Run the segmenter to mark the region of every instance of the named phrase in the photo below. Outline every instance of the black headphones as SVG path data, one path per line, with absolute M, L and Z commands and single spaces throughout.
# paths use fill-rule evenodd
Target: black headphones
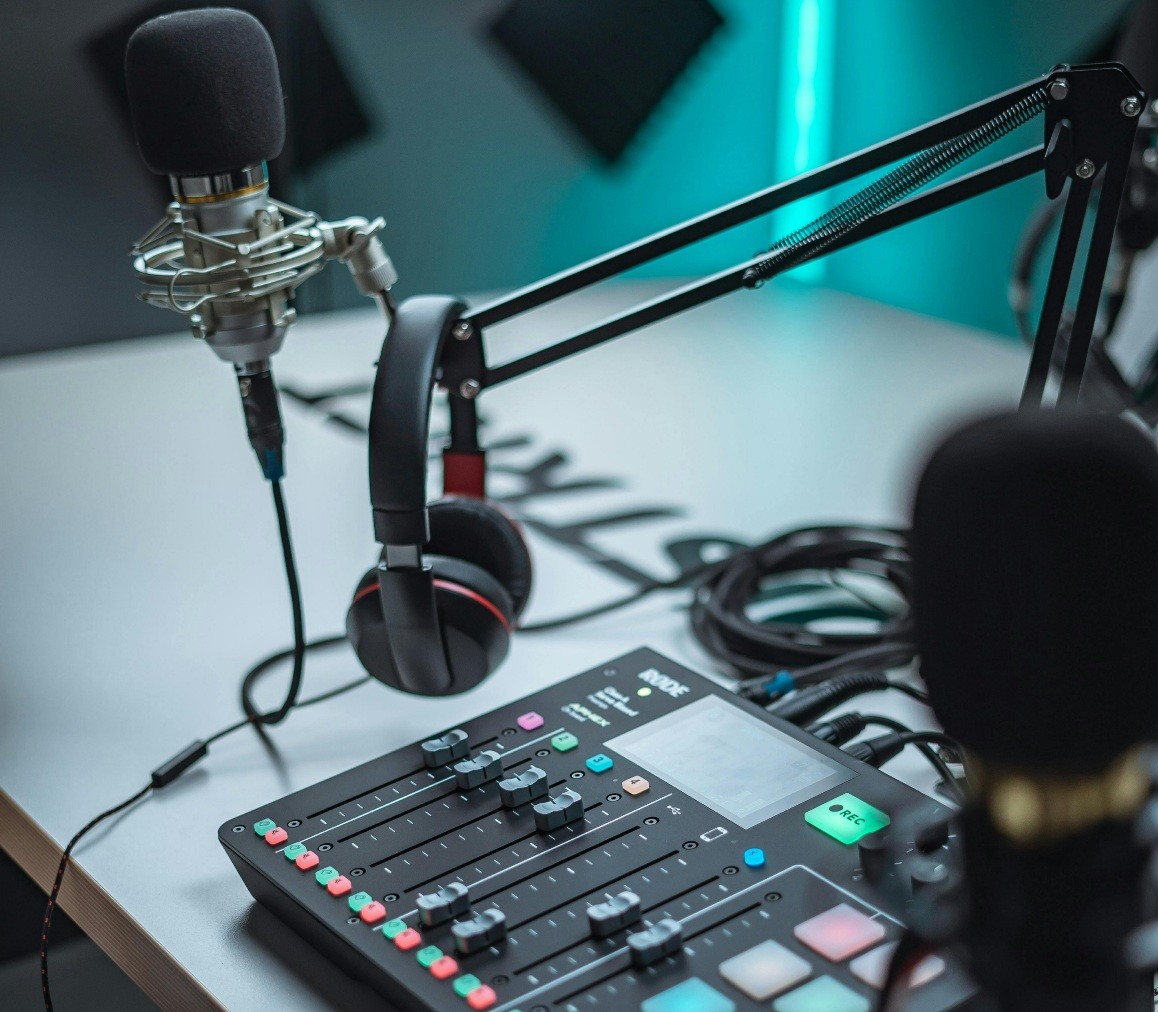
M 446 341 L 466 307 L 460 301 L 443 295 L 413 297 L 398 307 L 383 346 L 375 378 L 369 424 L 369 478 L 375 538 L 382 546 L 380 562 L 360 579 L 346 619 L 347 636 L 368 674 L 394 688 L 420 695 L 453 695 L 474 687 L 497 667 L 508 651 L 511 633 L 531 591 L 531 554 L 512 520 L 482 498 L 452 497 L 427 505 L 426 492 L 429 427 L 433 391 Z M 482 493 L 481 453 L 476 494 Z

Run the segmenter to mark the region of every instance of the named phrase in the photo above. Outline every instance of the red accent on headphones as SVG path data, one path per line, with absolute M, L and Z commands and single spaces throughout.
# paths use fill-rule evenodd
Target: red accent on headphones
M 435 587 L 452 592 L 476 602 L 483 606 L 497 619 L 508 634 L 512 633 L 511 625 L 498 607 L 489 600 L 476 592 L 460 584 L 441 579 L 432 580 Z M 372 593 L 377 593 L 380 585 L 377 581 L 363 588 L 355 596 L 352 603 L 356 603 Z
M 443 487 L 445 496 L 466 496 L 480 499 L 485 498 L 485 486 L 486 460 L 484 451 L 458 452 L 447 449 L 443 451 Z

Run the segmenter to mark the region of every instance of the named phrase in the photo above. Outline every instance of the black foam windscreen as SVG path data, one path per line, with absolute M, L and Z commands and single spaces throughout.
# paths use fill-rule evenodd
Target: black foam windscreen
M 694 57 L 724 21 L 709 0 L 512 0 L 489 28 L 492 37 L 585 141 L 609 163 L 618 160 L 645 122 Z
M 920 479 L 915 498 L 911 542 L 914 570 L 914 613 L 921 665 L 935 712 L 947 731 L 983 759 L 1032 771 L 1097 772 L 1131 746 L 1153 739 L 1158 731 L 1158 453 L 1148 436 L 1118 417 L 1054 410 L 1003 415 L 976 422 L 953 434 L 933 453 Z
M 125 79 L 136 138 L 146 164 L 154 172 L 178 176 L 193 176 L 227 172 L 273 159 L 281 151 L 285 134 L 284 105 L 276 58 L 270 37 L 259 21 L 247 13 L 232 8 L 205 8 L 160 16 L 144 23 L 130 37 L 125 54 Z
M 1151 101 L 1158 97 L 1158 0 L 1140 0 L 1126 19 L 1114 53 L 1114 59 L 1124 64 L 1146 91 Z

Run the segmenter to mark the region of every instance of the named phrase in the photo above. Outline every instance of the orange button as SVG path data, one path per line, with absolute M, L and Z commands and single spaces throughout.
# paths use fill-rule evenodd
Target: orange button
M 488 985 L 483 984 L 471 991 L 467 996 L 466 1000 L 468 1005 L 471 1009 L 478 1010 L 486 1009 L 493 1005 L 497 999 L 495 991 Z
M 359 912 L 359 916 L 366 924 L 375 924 L 382 920 L 386 917 L 386 909 L 383 904 L 377 901 L 372 901 L 362 906 Z
M 458 965 L 455 958 L 445 955 L 432 962 L 429 968 L 431 974 L 437 979 L 441 980 L 449 978 L 458 972 Z
M 641 776 L 634 776 L 629 778 L 622 783 L 623 790 L 631 795 L 639 795 L 647 792 L 650 788 L 650 782 Z
M 309 870 L 317 866 L 320 862 L 318 855 L 312 851 L 308 851 L 299 855 L 295 860 L 296 865 L 300 870 L 305 871 Z
M 346 876 L 339 875 L 338 877 L 333 879 L 326 884 L 327 891 L 333 896 L 339 897 L 348 893 L 352 890 L 352 884 Z
M 421 943 L 421 936 L 419 932 L 412 928 L 407 928 L 394 937 L 393 942 L 400 950 L 407 951 L 413 949 Z
M 276 846 L 285 842 L 288 838 L 288 833 L 284 828 L 276 827 L 264 835 L 265 841 L 271 846 Z

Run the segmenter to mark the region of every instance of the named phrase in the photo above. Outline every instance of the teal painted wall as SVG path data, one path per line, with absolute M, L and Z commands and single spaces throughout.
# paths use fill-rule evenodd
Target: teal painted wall
M 590 155 L 484 37 L 483 28 L 501 0 L 321 0 L 320 11 L 347 54 L 347 65 L 387 132 L 343 154 L 293 196 L 329 215 L 384 213 L 390 222 L 386 240 L 402 275 L 402 294 L 434 290 L 470 291 L 522 284 L 771 183 L 782 165 L 784 9 L 782 0 L 715 0 L 729 23 L 708 45 L 637 139 L 621 165 L 608 168 Z M 832 83 L 835 113 L 828 145 L 833 156 L 852 151 L 1044 72 L 1054 63 L 1074 59 L 1108 30 L 1129 0 L 983 0 L 954 4 L 912 0 L 822 0 L 834 17 Z M 832 257 L 821 282 L 846 291 L 1004 333 L 1014 332 L 1005 299 L 1008 268 L 1021 227 L 1042 190 L 1038 181 L 1028 181 Z M 773 225 L 765 218 L 642 270 L 649 275 L 695 275 L 746 259 L 773 239 Z M 334 273 L 318 282 L 313 299 L 351 305 L 346 281 Z M 1038 141 L 1037 127 L 1029 126 L 1008 147 L 1019 148 Z
M 1044 73 L 1055 63 L 1074 61 L 1111 28 L 1128 3 L 1117 0 L 987 0 L 953 4 L 890 0 L 840 0 L 835 88 L 845 108 L 834 124 L 834 152 L 846 153 Z M 1043 184 L 1036 178 L 1018 183 L 833 256 L 826 280 L 834 287 L 908 308 L 1008 334 L 1015 333 L 1006 298 L 1008 275 L 1020 231 L 1035 204 L 1044 199 Z M 1036 120 L 993 151 L 1011 152 L 1041 142 L 1041 120 Z

